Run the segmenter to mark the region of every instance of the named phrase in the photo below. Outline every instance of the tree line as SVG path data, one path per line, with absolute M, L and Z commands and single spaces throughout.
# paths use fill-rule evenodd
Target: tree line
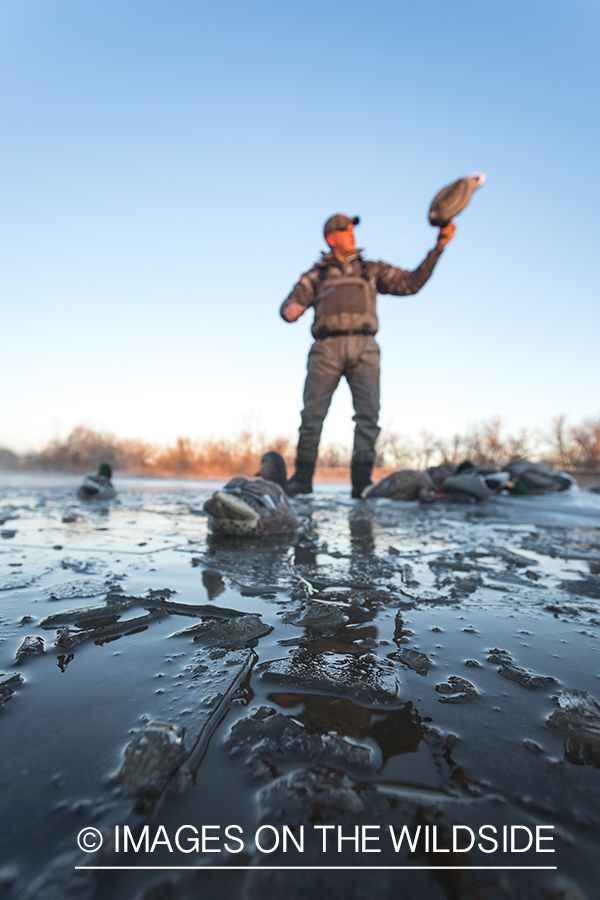
M 79 426 L 64 439 L 53 439 L 38 451 L 20 455 L 6 448 L 0 448 L 0 467 L 7 469 L 81 473 L 93 470 L 102 462 L 107 462 L 117 472 L 135 475 L 218 478 L 255 472 L 265 450 L 276 450 L 282 454 L 289 466 L 293 465 L 295 439 L 290 437 L 270 437 L 261 431 L 246 429 L 231 437 L 194 439 L 181 437 L 166 445 L 140 439 L 120 438 L 112 434 Z M 500 418 L 494 418 L 472 425 L 463 433 L 444 438 L 429 431 L 422 431 L 416 436 L 407 436 L 388 429 L 383 430 L 378 443 L 377 467 L 381 469 L 415 468 L 421 469 L 444 462 L 458 463 L 467 458 L 478 464 L 489 462 L 499 466 L 518 458 L 530 458 L 557 469 L 573 472 L 600 472 L 600 418 L 587 418 L 577 425 L 568 425 L 565 416 L 559 416 L 545 429 L 524 429 L 516 433 L 506 433 Z M 349 467 L 351 448 L 339 442 L 323 445 L 319 459 L 319 468 L 333 471 Z

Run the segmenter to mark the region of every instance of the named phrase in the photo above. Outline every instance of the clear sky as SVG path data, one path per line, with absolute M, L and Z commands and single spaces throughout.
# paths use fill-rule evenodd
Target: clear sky
M 311 312 L 292 326 L 278 318 L 279 303 L 323 248 L 322 223 L 335 211 L 362 216 L 356 237 L 368 256 L 413 269 L 433 245 L 437 232 L 425 223 L 429 200 L 443 185 L 474 170 L 487 173 L 487 182 L 457 221 L 457 233 L 428 284 L 413 298 L 379 298 L 383 368 L 382 424 L 409 435 L 425 428 L 445 436 L 496 414 L 512 429 L 545 425 L 559 412 L 573 421 L 600 413 L 598 268 L 600 7 L 595 0 L 378 0 L 368 3 L 351 0 L 211 0 L 3 0 L 0 4 L 0 234 L 1 358 L 0 445 L 30 450 L 80 424 L 155 440 L 230 434 L 247 425 L 290 436 L 298 427 Z M 351 434 L 349 392 L 344 383 L 336 396 L 324 438 L 348 442 Z

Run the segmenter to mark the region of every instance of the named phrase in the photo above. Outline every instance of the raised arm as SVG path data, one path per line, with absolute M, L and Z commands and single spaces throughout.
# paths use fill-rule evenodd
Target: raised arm
M 451 222 L 440 229 L 436 245 L 427 255 L 418 268 L 413 271 L 404 270 L 382 262 L 373 264 L 376 268 L 372 273 L 376 281 L 377 291 L 382 294 L 405 295 L 413 294 L 419 291 L 429 278 L 445 246 L 455 236 L 455 222 Z

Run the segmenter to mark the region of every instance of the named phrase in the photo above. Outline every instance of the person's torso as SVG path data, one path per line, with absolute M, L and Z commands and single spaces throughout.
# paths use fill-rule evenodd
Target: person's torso
M 376 289 L 373 280 L 369 277 L 365 263 L 358 254 L 352 258 L 343 262 L 333 261 L 319 267 L 319 276 L 314 303 L 315 314 L 312 329 L 313 336 L 317 339 L 332 335 L 360 333 L 367 334 L 376 334 L 378 330 L 378 321 L 376 311 Z

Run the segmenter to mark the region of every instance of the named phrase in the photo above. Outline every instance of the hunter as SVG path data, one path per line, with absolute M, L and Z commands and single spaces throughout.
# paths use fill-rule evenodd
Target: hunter
M 377 294 L 408 295 L 418 292 L 429 278 L 445 246 L 455 235 L 455 223 L 450 222 L 440 229 L 436 245 L 414 271 L 403 270 L 382 261 L 365 260 L 355 243 L 354 226 L 359 224 L 360 218 L 337 214 L 328 219 L 324 226 L 324 237 L 329 249 L 313 267 L 303 274 L 281 306 L 280 313 L 285 322 L 295 322 L 310 306 L 314 308 L 312 331 L 314 342 L 309 352 L 295 467 L 295 472 L 287 485 L 288 495 L 310 494 L 323 423 L 339 381 L 344 375 L 350 387 L 355 415 L 354 443 L 351 463 L 352 497 L 359 497 L 370 483 L 375 457 L 375 444 L 380 431 L 378 423 L 380 403 L 380 350 L 375 338 L 378 328 L 376 305 Z

